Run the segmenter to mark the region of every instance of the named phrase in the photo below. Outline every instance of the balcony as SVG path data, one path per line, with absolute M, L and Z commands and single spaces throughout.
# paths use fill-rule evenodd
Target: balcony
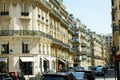
M 52 38 L 53 42 L 53 44 L 54 44 L 65 47 L 66 48 L 70 48 L 70 45 L 67 44 L 62 42 L 62 41 L 59 40 L 55 38 Z
M 74 33 L 73 36 L 78 36 L 80 34 L 78 33 Z
M 42 34 L 41 33 L 41 31 L 36 31 L 38 32 L 31 30 L 0 30 L 0 36 L 34 36 Z
M 49 0 L 51 1 L 58 7 L 60 7 L 60 3 L 56 0 Z
M 46 1 L 45 0 L 45 5 L 49 8 L 51 9 L 51 5 Z
M 71 48 L 71 51 L 76 52 L 76 48 Z
M 61 8 L 61 10 L 64 14 L 68 15 L 68 13 L 69 12 L 65 11 L 65 9 Z
M 52 11 L 54 14 L 55 15 L 60 18 L 61 18 L 60 12 L 59 14 L 55 9 L 52 9 Z
M 62 20 L 62 21 L 64 24 L 68 26 L 70 24 L 68 24 L 67 20 L 63 19 Z
M 73 44 L 78 44 L 79 46 L 80 42 L 79 41 L 75 40 L 74 39 Z
M 66 48 L 70 48 L 70 45 L 67 44 L 63 42 L 62 41 L 52 37 L 52 36 L 48 34 L 41 31 L 36 31 L 38 30 L 34 31 L 36 30 L 0 30 L 0 36 L 31 36 L 35 37 L 33 36 L 44 37 L 52 40 L 54 44 L 60 45 Z

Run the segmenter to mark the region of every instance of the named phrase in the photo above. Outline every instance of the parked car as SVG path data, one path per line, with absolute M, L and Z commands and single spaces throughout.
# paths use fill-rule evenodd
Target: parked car
M 84 72 L 72 72 L 72 73 L 76 78 L 78 80 L 88 80 L 87 77 L 86 73 Z
M 58 72 L 56 73 L 46 73 L 41 76 L 40 80 L 76 80 L 75 76 L 71 73 Z
M 87 80 L 95 80 L 95 75 L 93 71 L 91 70 L 78 70 L 75 72 L 83 72 L 84 74 L 87 78 Z
M 96 67 L 95 74 L 99 76 L 104 76 L 106 72 L 106 71 L 105 67 L 101 66 L 97 66 L 99 67 Z
M 10 74 L 4 73 L 0 73 L 0 80 L 14 80 L 8 75 Z
M 25 80 L 24 74 L 21 72 L 13 71 L 15 72 L 9 72 L 10 77 L 14 78 L 12 79 L 15 80 Z

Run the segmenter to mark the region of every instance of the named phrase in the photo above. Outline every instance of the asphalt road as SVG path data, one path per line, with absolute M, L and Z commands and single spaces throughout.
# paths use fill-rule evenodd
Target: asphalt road
M 94 80 L 118 80 L 112 77 L 96 77 L 96 79 Z
M 117 78 L 115 78 L 115 70 L 113 69 L 108 69 L 108 70 L 105 76 L 96 76 L 96 79 L 94 80 L 117 80 Z

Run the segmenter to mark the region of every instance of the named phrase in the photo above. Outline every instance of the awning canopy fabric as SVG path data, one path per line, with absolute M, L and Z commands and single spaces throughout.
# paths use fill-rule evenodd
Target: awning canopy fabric
M 67 64 L 67 62 L 60 58 L 57 59 L 66 64 Z
M 1 44 L 8 44 L 8 41 L 3 41 L 1 42 L 0 43 Z
M 34 57 L 20 57 L 21 61 L 24 62 L 33 62 L 34 61 Z
M 23 41 L 24 44 L 31 44 L 27 41 Z
M 7 62 L 7 58 L 0 58 L 0 62 Z

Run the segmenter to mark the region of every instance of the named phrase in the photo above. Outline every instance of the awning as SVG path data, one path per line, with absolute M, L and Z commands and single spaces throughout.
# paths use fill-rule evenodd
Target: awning
M 0 43 L 1 44 L 8 44 L 8 41 L 3 41 L 1 42 Z
M 34 57 L 20 57 L 21 61 L 24 62 L 33 62 L 34 61 Z
M 66 64 L 67 64 L 67 62 L 60 58 L 57 59 Z
M 31 44 L 27 41 L 23 41 L 24 44 Z
M 0 62 L 7 62 L 7 58 L 0 58 Z

